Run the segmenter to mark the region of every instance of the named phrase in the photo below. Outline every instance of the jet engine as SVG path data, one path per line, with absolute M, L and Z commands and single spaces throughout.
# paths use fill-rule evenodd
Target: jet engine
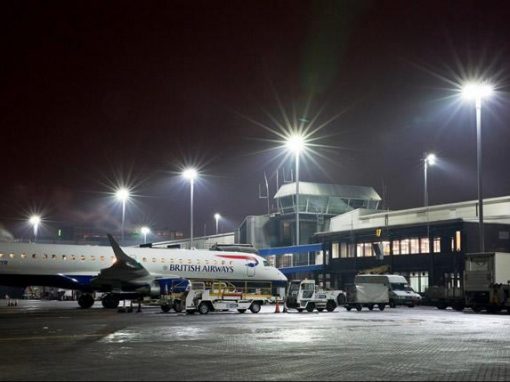
M 152 283 L 136 289 L 136 292 L 140 294 L 145 296 L 149 296 L 153 298 L 158 298 L 161 294 L 161 288 L 159 284 L 160 283 Z

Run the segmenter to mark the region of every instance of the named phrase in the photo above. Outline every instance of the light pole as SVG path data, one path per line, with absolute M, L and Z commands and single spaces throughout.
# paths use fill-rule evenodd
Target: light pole
M 144 236 L 144 244 L 146 244 L 147 233 L 148 234 L 150 233 L 150 229 L 148 227 L 144 226 L 145 227 L 141 227 L 141 232 Z
M 433 262 L 434 261 L 433 254 L 433 248 L 432 241 L 430 235 L 429 215 L 428 202 L 428 166 L 434 165 L 436 161 L 436 156 L 432 153 L 428 154 L 426 153 L 423 158 L 424 166 L 424 205 L 426 210 L 427 230 L 428 249 L 431 256 L 430 259 L 431 263 L 430 272 L 430 280 L 434 280 L 433 269 L 434 271 Z
M 429 164 L 430 166 L 434 165 L 436 161 L 436 157 L 435 154 L 431 153 L 432 154 L 425 154 L 424 159 L 423 157 L 424 167 L 424 205 L 427 209 L 428 207 L 428 168 Z
M 218 226 L 219 220 L 221 217 L 222 216 L 218 213 L 215 213 L 214 215 L 216 226 L 216 236 L 218 233 Z
M 477 174 L 478 196 L 479 231 L 480 248 L 480 252 L 485 252 L 484 230 L 483 221 L 483 201 L 482 178 L 482 149 L 481 126 L 481 113 L 482 99 L 490 96 L 493 91 L 493 87 L 487 83 L 482 82 L 480 83 L 469 83 L 462 87 L 462 97 L 469 100 L 475 100 L 476 116 L 477 144 Z
M 193 198 L 194 180 L 197 178 L 198 174 L 195 168 L 190 168 L 183 171 L 182 176 L 190 182 L 190 250 L 193 246 Z
M 291 152 L 295 154 L 295 161 L 296 183 L 296 245 L 300 245 L 300 235 L 299 212 L 299 163 L 300 153 L 306 148 L 304 136 L 298 134 L 294 134 L 287 139 L 286 144 L 287 149 Z
M 117 191 L 115 195 L 117 200 L 122 202 L 122 212 L 121 233 L 121 240 L 124 241 L 124 227 L 125 221 L 126 203 L 129 198 L 130 194 L 128 189 L 124 188 L 122 188 Z
M 38 227 L 41 221 L 41 220 L 40 216 L 36 215 L 34 215 L 30 217 L 29 222 L 33 227 L 34 238 L 34 242 L 36 242 L 37 238 L 38 231 Z

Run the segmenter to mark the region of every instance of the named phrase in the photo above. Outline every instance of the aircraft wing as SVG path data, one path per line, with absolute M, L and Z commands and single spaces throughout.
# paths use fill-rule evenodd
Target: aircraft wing
M 115 262 L 112 266 L 102 269 L 98 275 L 91 282 L 92 286 L 100 290 L 116 290 L 120 291 L 125 290 L 147 290 L 152 292 L 157 290 L 166 291 L 170 290 L 179 283 L 182 284 L 180 276 L 174 275 L 168 275 L 152 274 L 140 263 L 126 254 L 112 236 L 109 234 L 107 235 L 116 258 Z

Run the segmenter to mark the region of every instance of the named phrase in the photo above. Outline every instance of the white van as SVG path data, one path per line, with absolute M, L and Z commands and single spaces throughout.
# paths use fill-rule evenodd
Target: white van
M 355 283 L 381 283 L 387 286 L 389 293 L 389 303 L 390 307 L 394 307 L 397 305 L 406 305 L 409 307 L 413 307 L 421 302 L 421 296 L 410 287 L 405 277 L 400 275 L 387 275 L 367 274 L 355 275 Z

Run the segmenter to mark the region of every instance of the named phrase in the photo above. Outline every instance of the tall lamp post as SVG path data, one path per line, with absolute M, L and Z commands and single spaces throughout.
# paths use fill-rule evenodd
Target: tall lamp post
M 436 162 L 436 156 L 432 153 L 428 153 L 430 154 L 425 154 L 423 159 L 424 165 L 424 205 L 426 210 L 427 230 L 428 250 L 431 256 L 430 257 L 431 266 L 430 267 L 430 280 L 433 285 L 434 279 L 434 264 L 433 266 L 434 261 L 433 252 L 434 254 L 433 242 L 430 236 L 429 214 L 428 203 L 429 205 L 428 194 L 428 167 L 434 165 Z
M 305 138 L 301 135 L 296 134 L 289 137 L 286 142 L 286 146 L 289 151 L 295 155 L 295 161 L 296 183 L 296 237 L 296 241 L 295 245 L 300 245 L 300 233 L 299 210 L 299 160 L 301 152 L 303 152 L 306 146 L 305 142 Z
M 215 213 L 214 215 L 216 226 L 216 234 L 218 234 L 219 220 L 221 217 L 222 216 L 218 213 Z
M 424 167 L 424 205 L 427 209 L 428 207 L 428 166 L 430 166 L 434 165 L 436 161 L 436 157 L 435 154 L 431 153 L 432 154 L 425 154 L 424 159 L 423 157 Z
M 130 194 L 128 189 L 124 188 L 120 188 L 116 193 L 116 199 L 122 203 L 122 211 L 121 232 L 121 240 L 124 241 L 124 229 L 125 219 L 126 207 L 126 203 L 129 198 Z
M 477 147 L 477 175 L 478 197 L 479 232 L 480 248 L 480 252 L 485 252 L 485 247 L 483 219 L 483 201 L 482 178 L 482 148 L 481 125 L 481 112 L 482 100 L 489 97 L 493 93 L 493 88 L 490 84 L 481 82 L 483 83 L 469 83 L 462 87 L 462 95 L 464 99 L 475 101 L 476 115 Z
M 145 227 L 141 227 L 141 232 L 144 236 L 144 244 L 146 244 L 147 234 L 151 233 L 150 232 L 150 229 L 148 227 L 144 226 Z
M 197 178 L 198 174 L 195 168 L 189 168 L 185 170 L 184 170 L 182 174 L 182 176 L 190 182 L 190 250 L 193 246 L 193 200 L 194 180 Z
M 34 242 L 36 242 L 38 233 L 38 228 L 40 224 L 41 220 L 40 216 L 36 215 L 34 215 L 30 217 L 29 222 L 33 227 L 34 238 Z

